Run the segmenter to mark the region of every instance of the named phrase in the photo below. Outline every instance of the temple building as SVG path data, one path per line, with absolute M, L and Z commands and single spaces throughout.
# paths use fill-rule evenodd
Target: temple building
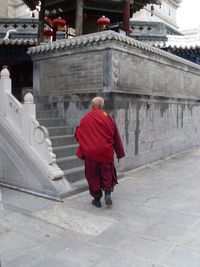
M 152 42 L 153 43 L 163 41 L 167 41 L 169 35 L 182 35 L 179 30 L 177 23 L 177 11 L 181 4 L 182 0 L 162 0 L 162 4 L 158 5 L 148 5 L 134 14 L 131 19 L 131 24 L 133 31 L 131 36 L 139 40 L 148 42 L 148 43 Z
M 9 69 L 11 75 L 12 81 L 12 86 L 13 94 L 21 101 L 24 88 L 32 87 L 32 80 L 33 66 L 30 57 L 27 53 L 28 48 L 37 44 L 37 20 L 31 18 L 31 12 L 24 3 L 20 0 L 1 0 L 0 17 L 0 70 L 3 65 L 7 65 Z
M 164 43 L 163 43 L 159 46 L 164 50 L 173 54 L 181 57 L 185 59 L 193 62 L 197 64 L 200 64 L 200 28 L 195 28 L 193 29 L 185 30 L 181 32 L 184 35 L 180 36 L 172 35 L 174 36 L 168 36 L 168 41 Z
M 183 31 L 179 31 L 177 20 L 177 11 L 181 4 L 183 0 L 163 0 L 161 5 L 148 5 L 134 14 L 131 19 L 131 26 L 133 30 L 130 36 L 136 39 L 147 43 L 160 48 L 163 50 L 171 53 L 200 65 L 200 29 L 191 29 Z
M 1 1 L 0 17 L 0 70 L 3 65 L 8 65 L 12 80 L 13 85 L 12 88 L 14 95 L 20 100 L 22 99 L 23 91 L 32 86 L 32 74 L 33 70 L 31 58 L 27 53 L 28 48 L 37 44 L 38 30 L 38 12 L 35 10 L 40 1 L 4 0 Z M 136 1 L 133 5 L 133 0 L 123 1 L 116 0 L 102 1 L 97 0 L 75 1 L 74 0 L 56 1 L 49 0 L 43 2 L 47 18 L 46 21 L 46 26 L 51 29 L 53 19 L 60 16 L 66 20 L 67 26 L 61 33 L 54 31 L 56 35 L 57 39 L 62 38 L 66 38 L 70 36 L 86 34 L 99 31 L 99 27 L 97 24 L 97 19 L 103 15 L 108 17 L 110 21 L 110 28 L 117 31 L 121 30 L 127 35 L 129 35 L 129 20 L 133 13 L 142 8 L 149 3 L 161 3 L 157 0 L 146 0 Z M 67 32 L 66 37 L 64 31 Z
M 49 0 L 44 2 L 45 14 L 48 18 L 45 24 L 48 28 L 53 30 L 52 21 L 59 16 L 65 19 L 67 25 L 61 33 L 54 31 L 56 35 L 57 39 L 96 32 L 100 30 L 97 20 L 103 16 L 107 17 L 110 21 L 106 28 L 116 31 L 152 45 L 156 46 L 166 51 L 170 52 L 199 64 L 199 44 L 195 41 L 186 44 L 185 40 L 191 40 L 191 34 L 178 32 L 177 18 L 177 10 L 183 0 L 129 0 L 125 1 L 113 0 L 106 1 L 92 0 L 79 1 L 65 0 Z M 2 0 L 0 12 L 0 69 L 4 65 L 8 65 L 12 78 L 14 95 L 20 100 L 22 99 L 23 91 L 32 86 L 32 76 L 33 68 L 31 59 L 27 52 L 28 48 L 37 44 L 38 30 L 38 11 L 34 10 L 40 1 Z
M 166 48 L 171 36 L 180 36 L 176 23 L 176 11 L 180 1 L 164 1 L 150 0 L 109 0 L 105 1 L 95 0 L 53 0 L 45 1 L 32 0 L 16 1 L 3 1 L 0 24 L 0 63 L 2 68 L 0 78 L 0 185 L 60 201 L 72 192 L 86 189 L 83 162 L 76 159 L 77 144 L 73 134 L 83 115 L 91 109 L 91 99 L 98 95 L 105 98 L 105 110 L 115 118 L 125 147 L 126 158 L 115 165 L 119 173 L 129 170 L 195 147 L 200 145 L 199 117 L 200 111 L 200 94 L 199 90 L 200 74 L 200 66 L 162 50 Z M 153 20 L 134 20 L 144 6 L 146 14 Z M 41 39 L 47 29 L 50 38 L 45 42 Z M 37 15 L 36 8 L 40 9 L 39 16 L 28 17 L 28 13 Z M 74 29 L 74 37 L 68 35 L 68 28 Z M 154 48 L 157 43 L 162 44 L 162 49 Z M 62 40 L 57 40 L 61 33 L 65 35 Z M 29 12 L 23 2 L 27 4 L 31 11 Z M 17 96 L 18 100 L 13 95 Z
M 1 0 L 0 18 L 14 18 L 12 19 L 21 18 L 30 18 L 30 10 L 28 10 L 26 4 L 25 6 L 22 0 Z

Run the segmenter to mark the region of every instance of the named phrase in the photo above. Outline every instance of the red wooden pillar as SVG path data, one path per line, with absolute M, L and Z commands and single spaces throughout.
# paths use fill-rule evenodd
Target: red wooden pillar
M 53 26 L 53 36 L 52 41 L 56 41 L 56 37 L 57 27 L 55 26 Z
M 130 0 L 125 0 L 124 7 L 124 11 L 123 22 L 123 26 L 127 32 L 127 33 L 129 32 L 130 24 Z

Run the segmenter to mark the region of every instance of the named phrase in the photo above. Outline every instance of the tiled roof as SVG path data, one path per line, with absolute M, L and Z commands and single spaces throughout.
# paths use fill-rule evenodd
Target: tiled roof
M 38 46 L 32 47 L 28 49 L 28 54 L 31 54 L 32 56 L 42 54 L 46 55 L 50 53 L 55 53 L 55 51 L 63 51 L 80 47 L 92 46 L 95 44 L 100 44 L 106 42 L 111 42 L 109 41 L 120 43 L 123 45 L 127 45 L 134 48 L 138 48 L 160 57 L 164 57 L 173 61 L 178 61 L 184 64 L 190 65 L 196 68 L 199 68 L 199 66 L 172 54 L 164 51 L 153 46 L 151 46 L 143 42 L 138 41 L 134 39 L 109 30 L 110 31 L 101 32 L 80 36 L 70 39 L 66 39 L 60 40 L 50 43 L 42 44 Z
M 15 45 L 20 46 L 33 46 L 37 44 L 37 40 L 35 39 L 7 39 L 3 40 L 5 39 L 0 39 L 0 45 L 8 45 L 17 46 Z
M 183 49 L 187 50 L 200 48 L 200 42 L 196 43 L 168 43 L 164 46 L 167 48 L 172 48 Z
M 200 48 L 200 41 L 195 40 L 189 41 L 181 39 L 175 41 L 174 39 L 174 41 L 170 40 L 166 41 L 149 41 L 145 42 L 145 43 L 155 47 L 162 48 L 166 48 L 183 49 L 187 50 L 190 49 L 195 49 Z
M 167 48 L 186 49 L 184 50 L 200 48 L 200 40 L 198 36 L 199 35 L 187 35 L 179 36 L 173 35 L 175 36 L 168 35 L 168 41 L 164 42 L 161 45 L 160 43 L 160 47 Z

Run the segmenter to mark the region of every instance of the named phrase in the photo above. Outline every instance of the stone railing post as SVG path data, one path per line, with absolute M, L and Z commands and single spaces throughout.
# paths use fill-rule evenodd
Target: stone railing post
M 33 93 L 27 92 L 24 97 L 24 102 L 22 112 L 22 122 L 23 136 L 25 140 L 26 140 L 29 145 L 31 145 L 31 141 L 32 129 L 31 125 L 32 121 L 31 119 L 35 119 L 36 115 L 35 116 L 36 112 L 34 101 L 34 98 L 32 94 Z
M 11 94 L 11 83 L 10 74 L 7 68 L 7 66 L 3 66 L 3 68 L 0 74 L 0 110 L 6 117 L 7 113 L 6 103 L 7 104 L 6 98 L 6 94 L 9 93 Z

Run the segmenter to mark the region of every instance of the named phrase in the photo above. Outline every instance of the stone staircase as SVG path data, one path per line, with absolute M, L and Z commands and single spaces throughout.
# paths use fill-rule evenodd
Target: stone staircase
M 85 178 L 84 167 L 83 161 L 79 160 L 76 156 L 76 152 L 78 147 L 78 144 L 74 137 L 75 128 L 71 126 L 67 126 L 66 120 L 60 116 L 58 110 L 54 109 L 51 109 L 51 106 L 46 105 L 41 108 L 41 104 L 36 109 L 37 118 L 41 125 L 43 125 L 47 128 L 49 132 L 49 136 L 53 146 L 53 150 L 56 155 L 57 161 L 58 166 L 63 170 L 66 178 L 71 184 L 75 189 L 79 189 L 84 188 L 87 186 Z

